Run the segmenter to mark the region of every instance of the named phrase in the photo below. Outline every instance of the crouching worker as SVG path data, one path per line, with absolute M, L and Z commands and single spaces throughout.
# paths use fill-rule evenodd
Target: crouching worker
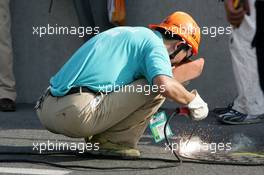
M 104 155 L 118 156 L 128 158 L 135 158 L 140 156 L 140 152 L 137 148 L 138 141 L 143 134 L 148 124 L 151 117 L 160 107 L 164 103 L 165 98 L 169 98 L 178 103 L 187 106 L 190 110 L 191 117 L 196 120 L 200 120 L 206 117 L 208 113 L 208 109 L 207 105 L 201 98 L 196 90 L 189 92 L 181 84 L 200 75 L 204 62 L 202 58 L 195 61 L 190 57 L 197 54 L 200 40 L 200 33 L 199 28 L 194 20 L 187 14 L 183 12 L 175 12 L 159 25 L 150 25 L 150 28 L 140 27 L 117 27 L 106 31 L 95 36 L 78 49 L 68 61 L 50 81 L 50 86 L 40 100 L 36 107 L 38 116 L 41 122 L 49 131 L 71 137 L 85 138 L 86 142 L 99 143 L 99 149 L 93 153 Z M 146 91 L 150 89 L 150 94 Z

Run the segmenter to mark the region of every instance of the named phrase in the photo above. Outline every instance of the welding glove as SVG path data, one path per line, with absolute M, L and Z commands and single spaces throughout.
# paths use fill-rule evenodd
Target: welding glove
M 195 98 L 186 106 L 189 108 L 191 118 L 196 121 L 201 120 L 207 117 L 209 111 L 207 103 L 204 102 L 198 93 L 197 90 L 194 90 L 190 92 L 194 94 L 195 94 Z

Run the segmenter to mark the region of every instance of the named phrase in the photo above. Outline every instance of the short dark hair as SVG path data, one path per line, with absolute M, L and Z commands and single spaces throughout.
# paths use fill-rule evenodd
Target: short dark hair
M 182 41 L 183 40 L 182 37 L 178 36 L 180 35 L 175 34 L 170 31 L 160 27 L 159 27 L 154 30 L 159 31 L 157 32 L 161 33 L 162 37 L 167 40 L 178 40 Z

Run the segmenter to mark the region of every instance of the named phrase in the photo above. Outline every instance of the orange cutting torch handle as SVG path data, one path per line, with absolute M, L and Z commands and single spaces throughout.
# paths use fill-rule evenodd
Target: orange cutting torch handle
M 176 109 L 177 114 L 180 115 L 185 116 L 189 116 L 190 112 L 188 108 L 186 107 L 180 107 Z

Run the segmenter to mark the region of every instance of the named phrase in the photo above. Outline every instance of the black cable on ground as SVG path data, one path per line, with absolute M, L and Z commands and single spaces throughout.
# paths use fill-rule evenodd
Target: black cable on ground
M 15 155 L 36 156 L 42 156 L 63 155 L 71 155 L 83 158 L 90 156 L 89 158 L 94 158 L 98 159 L 111 160 L 133 161 L 157 161 L 165 163 L 167 163 L 166 165 L 152 166 L 132 167 L 128 166 L 104 167 L 93 166 L 73 165 L 65 165 L 57 163 L 53 163 L 46 161 L 42 161 L 30 159 L 0 159 L 0 163 L 24 163 L 41 164 L 48 165 L 54 167 L 73 170 L 82 171 L 89 169 L 100 170 L 151 170 L 158 169 L 173 168 L 178 166 L 181 165 L 178 160 L 167 159 L 159 158 L 148 158 L 126 159 L 121 159 L 117 157 L 103 157 L 101 156 L 77 154 L 73 152 L 62 152 L 42 153 L 42 154 L 31 152 L 0 152 L 0 155 Z M 220 161 L 210 161 L 206 160 L 182 157 L 181 156 L 180 160 L 185 160 L 180 162 L 189 163 L 203 164 L 216 165 L 225 165 L 234 166 L 232 165 L 241 166 L 264 166 L 264 163 L 251 163 L 247 162 L 243 163 L 228 162 Z M 89 160 L 94 160 L 92 159 L 86 159 Z
M 167 136 L 167 134 L 166 130 L 167 126 L 169 123 L 172 117 L 173 118 L 176 114 L 176 112 L 173 112 L 173 114 L 169 116 L 165 124 L 164 129 L 164 134 L 166 143 L 172 151 L 174 155 L 178 161 L 178 162 L 181 166 L 182 162 L 182 159 L 180 157 L 172 147 Z
M 51 13 L 52 8 L 53 4 L 53 0 L 50 0 L 49 8 L 48 12 Z
M 100 157 L 103 159 L 129 161 L 158 161 L 166 163 L 168 165 L 152 166 L 133 167 L 127 166 L 105 167 L 77 165 L 65 165 L 57 163 L 52 163 L 47 161 L 43 161 L 28 159 L 0 159 L 0 163 L 24 163 L 41 164 L 50 166 L 58 168 L 69 169 L 71 170 L 82 171 L 89 169 L 100 170 L 150 170 L 159 169 L 174 168 L 180 165 L 178 161 L 169 159 L 155 158 L 149 158 L 127 159 L 119 159 L 116 157 Z M 200 160 L 189 158 L 185 158 L 184 163 L 208 164 L 211 165 L 225 165 L 234 166 L 232 165 L 241 166 L 264 166 L 264 163 L 249 163 L 247 162 L 243 163 L 239 163 L 219 161 L 212 161 L 204 160 L 198 159 Z M 45 153 L 41 154 L 29 152 L 19 153 L 21 152 L 0 152 L 0 155 L 26 155 L 30 156 L 30 155 L 34 156 L 61 155 L 69 155 L 69 153 Z M 70 155 L 75 155 L 72 153 L 70 153 Z
M 13 159 L 0 159 L 1 164 L 2 163 L 25 163 L 42 164 L 60 168 L 75 170 L 89 169 L 102 170 L 149 170 L 158 169 L 171 168 L 176 167 L 175 162 L 175 160 L 168 159 L 154 158 L 148 158 L 128 159 L 121 159 L 117 157 L 106 157 L 91 155 L 89 155 L 90 157 L 89 158 L 103 159 L 106 160 L 112 160 L 133 161 L 158 161 L 162 162 L 167 163 L 167 165 L 151 166 L 132 167 L 128 166 L 105 167 L 92 166 L 74 165 L 65 165 L 57 163 L 53 163 L 46 161 L 42 161 L 30 159 L 19 159 L 21 158 Z M 0 152 L 0 155 L 15 155 L 36 156 L 42 156 L 63 155 L 73 155 L 82 158 L 88 157 L 87 153 L 86 155 L 80 154 L 76 154 L 72 152 L 62 152 L 48 153 L 44 153 L 40 154 L 31 152 Z M 91 160 L 93 159 L 89 159 L 87 160 Z
M 108 167 L 104 167 L 81 165 L 66 165 L 44 161 L 33 160 L 27 159 L 3 159 L 5 160 L 0 160 L 0 163 L 24 163 L 41 164 L 48 165 L 54 167 L 68 169 L 81 171 L 82 170 L 88 169 L 101 170 L 148 170 L 159 169 L 172 168 L 176 166 L 174 165 L 170 165 L 156 166 L 150 167 L 152 166 L 144 166 L 140 167 L 124 166 Z

